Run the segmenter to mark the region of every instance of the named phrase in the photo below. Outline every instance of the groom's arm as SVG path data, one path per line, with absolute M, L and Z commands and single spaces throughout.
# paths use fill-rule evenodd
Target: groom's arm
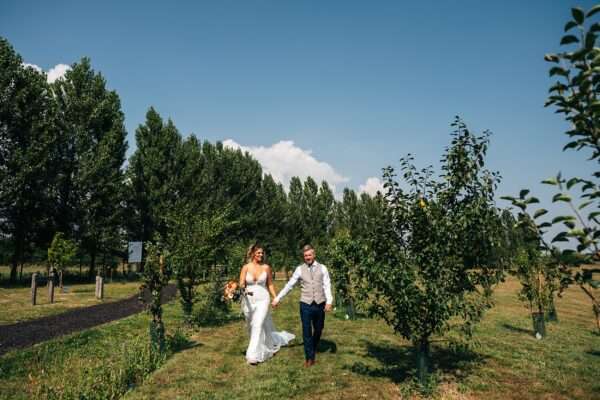
M 297 267 L 294 272 L 292 276 L 285 286 L 279 293 L 275 298 L 274 301 L 275 304 L 279 303 L 280 300 L 289 293 L 301 277 L 301 268 Z
M 330 308 L 333 302 L 333 298 L 331 288 L 331 283 L 330 276 L 328 270 L 325 266 L 321 265 L 322 266 L 323 274 L 323 286 L 325 294 L 326 300 L 326 307 L 327 305 L 329 309 Z

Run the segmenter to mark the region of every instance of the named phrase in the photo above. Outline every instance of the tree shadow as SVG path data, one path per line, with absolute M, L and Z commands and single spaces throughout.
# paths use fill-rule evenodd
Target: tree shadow
M 194 324 L 201 327 L 217 327 L 240 321 L 244 319 L 244 315 L 228 310 L 215 307 L 209 307 L 202 305 L 194 312 L 193 318 Z
M 590 350 L 586 351 L 586 353 L 594 356 L 600 357 L 600 350 Z
M 319 342 L 317 349 L 317 352 L 320 353 L 328 352 L 333 354 L 337 353 L 337 346 L 335 342 L 329 340 L 323 339 L 322 338 Z
M 507 323 L 504 323 L 500 326 L 502 326 L 502 328 L 515 332 L 522 333 L 530 335 L 534 335 L 534 331 L 532 330 L 527 329 L 514 326 Z
M 361 362 L 345 367 L 355 373 L 371 377 L 387 378 L 397 384 L 416 378 L 416 355 L 412 346 L 402 346 L 384 345 L 368 342 L 366 344 L 368 356 L 375 359 L 381 365 L 375 367 Z M 432 372 L 442 372 L 450 375 L 457 379 L 461 379 L 465 377 L 478 365 L 483 361 L 484 356 L 469 350 L 457 350 L 431 346 L 431 362 Z
M 190 339 L 190 336 L 184 331 L 178 329 L 173 332 L 166 334 L 165 341 L 168 348 L 174 353 L 176 353 L 190 349 L 203 346 L 203 344 L 199 342 Z
M 244 319 L 244 316 L 232 315 L 227 315 L 223 316 L 210 316 L 201 318 L 197 318 L 195 322 L 196 325 L 202 327 L 217 327 L 240 321 Z

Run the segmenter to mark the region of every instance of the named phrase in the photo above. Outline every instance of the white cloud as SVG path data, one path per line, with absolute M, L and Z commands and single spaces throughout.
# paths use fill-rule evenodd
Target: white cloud
M 63 77 L 67 71 L 71 69 L 70 65 L 62 64 L 58 64 L 51 68 L 47 73 L 47 79 L 48 83 L 52 83 L 59 79 Z M 43 72 L 42 68 L 37 65 L 28 63 L 23 63 L 23 66 L 32 68 L 38 72 Z
M 42 68 L 34 64 L 24 63 L 23 64 L 24 67 L 28 67 L 32 68 L 38 72 L 40 73 L 42 72 Z
M 287 192 L 291 177 L 296 176 L 303 180 L 310 176 L 319 183 L 324 180 L 329 184 L 333 192 L 337 195 L 336 188 L 338 185 L 348 181 L 348 178 L 335 171 L 333 167 L 326 162 L 317 160 L 312 154 L 312 151 L 303 149 L 295 145 L 293 141 L 280 141 L 268 147 L 262 146 L 243 146 L 230 139 L 223 141 L 224 146 L 248 152 L 259 161 L 265 173 L 271 174 L 276 182 L 282 183 Z
M 63 64 L 58 64 L 52 68 L 48 71 L 47 78 L 48 82 L 51 83 L 55 82 L 57 80 L 62 78 L 71 68 L 69 65 Z
M 376 195 L 377 191 L 384 193 L 383 183 L 382 182 L 379 178 L 375 177 L 369 177 L 364 184 L 360 185 L 359 188 L 359 193 L 363 192 L 368 194 L 372 196 Z

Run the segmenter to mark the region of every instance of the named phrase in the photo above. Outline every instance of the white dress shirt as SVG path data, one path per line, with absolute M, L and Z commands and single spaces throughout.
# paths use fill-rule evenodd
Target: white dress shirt
M 333 297 L 331 291 L 331 283 L 329 274 L 327 268 L 323 265 L 315 261 L 309 267 L 309 269 L 317 265 L 320 265 L 323 275 L 323 287 L 325 295 L 326 300 L 326 304 L 331 305 L 333 301 Z M 275 299 L 278 302 L 289 293 L 296 284 L 301 278 L 301 266 L 298 266 L 295 270 L 292 276 L 283 289 L 278 294 Z

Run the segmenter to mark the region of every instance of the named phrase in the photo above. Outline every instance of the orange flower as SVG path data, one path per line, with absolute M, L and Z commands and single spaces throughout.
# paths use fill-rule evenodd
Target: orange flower
M 224 292 L 223 297 L 224 299 L 229 301 L 233 300 L 236 296 L 236 292 L 238 288 L 238 284 L 236 281 L 232 280 L 227 282 L 224 288 Z

